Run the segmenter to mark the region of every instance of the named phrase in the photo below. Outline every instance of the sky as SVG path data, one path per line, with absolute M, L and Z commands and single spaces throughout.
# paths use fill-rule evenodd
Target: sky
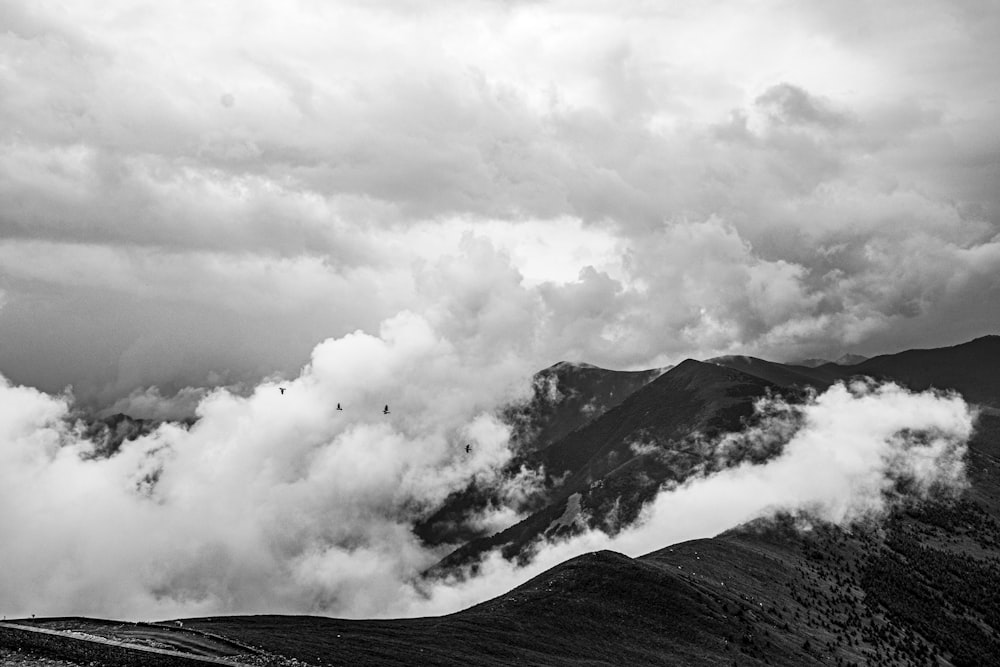
M 346 2 L 1 2 L 0 7 L 0 373 L 15 383 L 60 393 L 69 385 L 79 404 L 146 416 L 190 414 L 207 388 L 226 386 L 246 392 L 263 378 L 296 376 L 322 341 L 361 332 L 373 335 L 401 313 L 421 316 L 473 366 L 508 367 L 508 383 L 563 359 L 614 368 L 650 368 L 732 352 L 779 360 L 878 353 L 959 343 L 1000 329 L 1000 196 L 1000 77 L 1000 8 L 994 2 L 656 2 L 542 1 Z
M 663 490 L 637 526 L 613 539 L 598 531 L 544 550 L 530 572 L 493 559 L 480 577 L 422 590 L 414 579 L 447 552 L 419 543 L 412 525 L 473 479 L 511 502 L 480 519 L 483 526 L 508 526 L 542 472 L 500 476 L 515 452 L 496 408 L 528 397 L 531 373 L 564 359 L 618 369 L 661 368 L 685 359 L 738 353 L 787 360 L 956 344 L 1000 329 L 1000 112 L 1000 6 L 992 2 L 672 2 L 419 1 L 0 2 L 0 535 L 0 598 L 4 613 L 145 618 L 239 612 L 321 613 L 360 617 L 443 613 L 495 595 L 560 559 L 598 547 L 635 555 L 785 509 L 840 522 L 883 509 L 884 492 L 901 475 L 917 479 L 916 490 L 963 487 L 962 454 L 975 414 L 957 397 L 870 386 L 835 387 L 771 425 L 789 438 L 782 457 Z M 81 408 L 163 419 L 197 416 L 189 428 L 169 421 L 105 458 L 75 420 Z

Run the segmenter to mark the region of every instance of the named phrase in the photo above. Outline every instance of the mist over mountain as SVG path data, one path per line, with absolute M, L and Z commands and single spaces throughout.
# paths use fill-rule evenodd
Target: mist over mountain
M 988 336 L 954 347 L 917 354 L 909 352 L 882 356 L 854 366 L 828 364 L 814 368 L 776 363 L 745 356 L 717 357 L 704 363 L 688 359 L 637 390 L 620 405 L 524 460 L 547 472 L 545 491 L 534 498 L 537 505 L 543 496 L 548 503 L 506 530 L 472 540 L 445 559 L 440 566 L 446 569 L 477 561 L 484 553 L 496 549 L 507 558 L 528 558 L 537 542 L 599 529 L 613 535 L 638 519 L 641 511 L 664 487 L 742 463 L 760 464 L 781 453 L 784 444 L 779 437 L 763 446 L 744 442 L 729 448 L 724 457 L 719 455 L 720 444 L 727 437 L 757 428 L 768 416 L 759 412 L 760 399 L 781 394 L 794 402 L 857 377 L 877 377 L 916 390 L 951 390 L 978 398 L 977 403 L 989 403 L 1000 395 L 1000 385 L 994 386 L 979 361 L 1000 351 L 1000 337 Z M 459 493 L 450 499 L 449 515 L 454 517 L 466 497 Z
M 989 399 L 988 368 L 976 362 L 1000 350 L 1000 337 L 991 336 L 950 348 L 886 354 L 853 367 L 831 365 L 811 369 L 742 356 L 686 361 L 668 370 L 624 374 L 583 365 L 560 364 L 537 374 L 530 393 L 501 413 L 523 428 L 507 431 L 515 447 L 498 475 L 473 479 L 410 520 L 421 541 L 443 545 L 467 535 L 467 542 L 416 577 L 418 594 L 407 599 L 408 616 L 451 605 L 453 615 L 410 620 L 364 621 L 272 616 L 187 619 L 184 625 L 260 647 L 275 660 L 336 658 L 358 664 L 405 664 L 409 661 L 566 664 L 586 658 L 602 663 L 656 664 L 667 658 L 697 665 L 737 659 L 750 664 L 818 664 L 834 659 L 849 661 L 940 659 L 955 665 L 989 664 L 995 652 L 996 604 L 986 583 L 1000 574 L 1000 415 L 986 399 L 976 411 L 959 398 L 967 391 Z M 91 427 L 105 445 L 90 456 L 114 462 L 162 428 L 118 416 Z M 533 493 L 504 497 L 502 480 L 516 478 L 516 469 Z M 506 503 L 514 514 L 494 514 L 494 531 L 470 521 Z M 149 496 L 175 502 L 156 490 L 169 468 L 146 481 Z M 857 370 L 868 363 L 882 371 L 878 380 Z M 84 620 L 61 625 L 100 633 Z M 208 412 L 188 429 L 207 428 Z
M 834 363 L 838 365 L 852 365 L 860 363 L 868 359 L 865 356 L 852 353 L 844 353 L 835 360 L 831 362 L 830 360 L 819 358 L 810 358 L 792 362 L 792 365 L 804 366 L 813 368 L 830 363 Z
M 1000 4 L 979 0 L 709 3 L 531 0 L 148 3 L 3 0 L 0 12 L 0 615 L 35 620 L 56 634 L 0 624 L 0 665 L 19 658 L 133 665 L 204 657 L 255 664 L 663 664 L 891 664 L 953 666 L 994 664 L 1000 628 L 995 610 L 1000 331 L 1000 94 Z M 90 635 L 183 651 L 184 656 L 87 641 Z
M 71 384 L 77 402 L 154 420 L 191 417 L 200 397 L 218 387 L 244 393 L 271 376 L 294 377 L 319 341 L 377 328 L 405 310 L 421 314 L 449 339 L 474 339 L 515 353 L 523 377 L 559 359 L 583 360 L 607 368 L 659 368 L 690 359 L 742 353 L 769 359 L 827 358 L 951 344 L 1000 329 L 995 276 L 1000 268 L 1000 200 L 991 166 L 997 153 L 995 88 L 997 9 L 988 3 L 890 2 L 867 8 L 782 3 L 623 7 L 601 0 L 582 8 L 566 3 L 443 2 L 410 12 L 373 5 L 222 3 L 200 12 L 166 3 L 139 13 L 125 0 L 63 6 L 12 1 L 2 11 L 6 79 L 0 114 L 5 150 L 0 159 L 0 369 L 9 380 L 57 394 Z
M 705 465 L 706 445 L 723 433 L 739 430 L 742 420 L 752 415 L 753 399 L 765 395 L 768 383 L 688 359 L 631 394 L 619 405 L 524 459 L 526 465 L 546 471 L 546 506 L 512 527 L 467 545 L 447 558 L 445 565 L 460 565 L 479 553 L 501 547 L 506 557 L 515 557 L 543 536 L 573 535 L 581 530 L 601 527 L 613 534 L 636 519 L 640 510 L 666 482 L 681 481 Z

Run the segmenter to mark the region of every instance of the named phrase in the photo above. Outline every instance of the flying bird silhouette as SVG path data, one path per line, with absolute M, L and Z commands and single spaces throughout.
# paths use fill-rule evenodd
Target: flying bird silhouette
M 389 408 L 390 407 L 386 404 L 383 411 L 383 414 L 386 415 L 390 414 Z
M 336 410 L 341 411 L 342 411 L 342 408 L 340 403 L 337 403 Z
M 279 387 L 279 390 L 282 395 L 285 393 L 286 389 L 287 388 Z
M 471 446 L 470 444 L 466 444 L 465 449 L 466 453 L 470 453 L 471 451 Z

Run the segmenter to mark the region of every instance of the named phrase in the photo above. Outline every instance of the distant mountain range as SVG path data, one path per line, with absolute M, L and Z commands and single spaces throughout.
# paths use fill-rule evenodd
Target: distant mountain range
M 460 545 L 428 574 L 432 576 L 474 564 L 494 548 L 511 560 L 530 560 L 534 542 L 598 528 L 612 534 L 630 524 L 664 484 L 723 464 L 707 456 L 704 443 L 724 433 L 742 430 L 754 419 L 753 401 L 771 392 L 793 399 L 858 375 L 893 381 L 915 390 L 932 388 L 960 393 L 981 410 L 965 462 L 971 484 L 960 498 L 912 504 L 893 513 L 883 525 L 845 529 L 819 525 L 808 531 L 795 530 L 792 517 L 752 522 L 716 537 L 673 545 L 635 559 L 613 552 L 592 553 L 567 561 L 504 595 L 448 617 L 386 621 L 350 621 L 311 617 L 238 617 L 185 620 L 185 626 L 311 664 L 562 665 L 1000 665 L 1000 336 L 987 336 L 960 345 L 834 362 L 783 364 L 741 355 L 685 361 L 671 368 L 629 373 L 564 362 L 537 373 L 531 401 L 504 411 L 520 452 L 508 469 L 544 468 L 544 484 L 520 509 L 524 519 L 493 534 L 480 534 L 466 519 L 498 500 L 493 489 L 471 486 L 453 495 L 414 530 L 426 543 Z M 725 462 L 732 466 L 747 457 L 768 457 L 768 452 L 747 452 Z
M 856 365 L 868 359 L 865 356 L 851 353 L 845 353 L 832 362 L 830 360 L 819 358 L 809 358 L 794 362 L 791 364 L 801 366 L 814 367 L 821 366 L 830 363 L 847 366 L 852 365 Z
M 853 365 L 830 363 L 812 367 L 772 362 L 748 356 L 724 356 L 701 362 L 689 359 L 665 371 L 630 373 L 560 363 L 536 375 L 534 399 L 517 413 L 521 422 L 532 423 L 532 429 L 520 429 L 524 453 L 509 464 L 511 474 L 522 466 L 546 470 L 546 490 L 520 509 L 529 516 L 496 534 L 478 535 L 464 528 L 463 517 L 470 517 L 494 501 L 487 490 L 472 487 L 450 497 L 440 509 L 417 527 L 417 534 L 433 545 L 464 537 L 466 543 L 441 562 L 436 572 L 471 564 L 497 547 L 506 558 L 526 560 L 536 539 L 571 535 L 598 527 L 612 535 L 635 520 L 644 504 L 651 500 L 665 482 L 681 482 L 697 470 L 712 471 L 700 443 L 725 433 L 742 430 L 753 415 L 753 402 L 770 391 L 794 397 L 805 388 L 826 389 L 835 382 L 859 376 L 895 381 L 917 391 L 932 387 L 958 391 L 970 401 L 1000 408 L 1000 336 L 988 336 L 954 347 L 931 350 L 915 350 L 870 358 Z M 582 407 L 596 401 L 603 409 L 591 413 Z M 729 460 L 733 466 L 743 460 L 737 456 Z M 566 386 L 564 395 L 552 389 Z M 612 401 L 610 387 L 617 389 Z M 542 434 L 531 440 L 530 433 Z

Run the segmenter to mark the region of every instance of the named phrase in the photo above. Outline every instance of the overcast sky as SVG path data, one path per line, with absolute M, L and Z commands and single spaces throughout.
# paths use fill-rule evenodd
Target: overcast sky
M 184 388 L 253 383 L 265 376 L 295 376 L 319 342 L 361 330 L 374 336 L 402 312 L 415 314 L 469 367 L 503 368 L 506 379 L 568 358 L 614 368 L 652 367 L 737 351 L 779 360 L 946 345 L 1000 330 L 1000 5 L 993 1 L 819 2 L 358 1 L 72 2 L 0 0 L 0 375 L 52 392 L 71 384 L 78 399 L 102 405 L 152 405 Z

